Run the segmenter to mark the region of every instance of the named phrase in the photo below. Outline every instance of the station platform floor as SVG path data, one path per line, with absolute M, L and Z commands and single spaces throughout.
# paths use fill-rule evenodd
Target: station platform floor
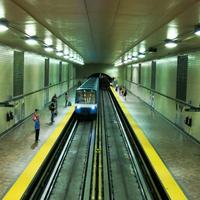
M 68 111 L 70 107 L 64 107 L 65 102 L 64 95 L 58 99 L 58 114 L 55 118 L 55 121 L 52 125 L 50 122 L 50 118 L 51 114 L 47 106 L 44 110 L 39 110 L 40 123 L 41 129 L 40 128 L 39 142 L 35 144 L 35 135 L 34 124 L 31 117 L 26 120 L 20 125 L 14 129 L 4 135 L 0 139 L 0 195 L 0 199 L 4 198 L 3 197 L 9 189 L 15 182 L 19 176 L 24 170 L 32 159 L 36 154 L 40 148 L 45 142 Z M 69 93 L 69 100 L 73 105 L 74 97 L 74 92 L 72 89 Z
M 130 93 L 128 93 L 126 101 L 120 96 L 123 103 L 129 111 L 134 119 L 142 130 L 160 157 L 182 189 L 188 198 L 194 200 L 200 199 L 200 192 L 199 188 L 200 182 L 200 144 L 184 133 L 139 99 Z M 55 123 L 50 126 L 50 111 L 46 108 L 39 112 L 41 124 L 40 140 L 37 146 L 35 143 L 35 136 L 34 127 L 32 119 L 28 119 L 20 126 L 0 138 L 0 194 L 0 200 L 3 197 L 38 151 L 48 138 L 67 112 L 68 112 L 69 108 L 64 108 L 64 96 L 58 99 L 58 115 L 55 119 Z M 69 92 L 70 100 L 72 103 L 74 102 L 73 91 L 71 95 Z
M 199 188 L 200 182 L 200 144 L 162 116 L 157 112 L 153 110 L 145 103 L 135 96 L 129 92 L 125 101 L 124 97 L 120 96 L 123 103 L 130 113 L 133 118 L 144 133 L 160 157 L 163 162 L 166 166 L 189 200 L 200 200 L 200 192 Z

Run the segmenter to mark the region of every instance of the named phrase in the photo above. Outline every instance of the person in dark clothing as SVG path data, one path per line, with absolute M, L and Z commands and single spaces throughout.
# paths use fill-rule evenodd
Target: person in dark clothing
M 68 103 L 68 94 L 69 93 L 65 92 L 65 107 L 67 107 Z
M 57 109 L 57 98 L 56 93 L 52 98 L 51 102 L 55 103 L 54 104 L 54 116 L 57 116 L 58 112 Z
M 38 142 L 39 138 L 40 126 L 39 116 L 37 116 L 34 122 L 35 132 L 35 142 Z
M 124 94 L 123 94 L 126 101 L 127 92 L 127 89 L 125 87 L 124 92 Z
M 55 110 L 55 106 L 54 102 L 51 102 L 50 106 L 49 104 L 49 109 L 51 112 L 51 123 L 55 122 L 54 121 Z

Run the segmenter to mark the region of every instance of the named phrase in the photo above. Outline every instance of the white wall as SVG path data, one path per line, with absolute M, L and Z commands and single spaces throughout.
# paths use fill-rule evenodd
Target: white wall
M 182 110 L 175 101 L 165 97 L 164 95 L 176 99 L 177 60 L 177 56 L 167 57 L 156 60 L 156 86 L 155 90 L 162 94 L 154 93 L 154 103 L 152 104 L 150 91 L 138 85 L 138 69 L 139 64 L 132 65 L 132 82 L 126 81 L 126 87 L 134 94 L 150 105 L 154 105 L 155 109 L 173 123 L 177 124 L 180 128 L 184 130 L 193 137 L 199 141 L 200 141 L 200 122 L 200 112 L 191 112 L 185 111 L 185 106 Z M 187 94 L 186 101 L 187 103 L 191 102 L 193 106 L 199 107 L 200 105 L 200 52 L 188 53 L 188 64 L 187 87 Z M 151 88 L 151 62 L 145 62 L 141 64 L 141 85 L 148 88 Z M 192 117 L 192 128 L 188 127 L 184 122 L 186 116 Z M 127 75 L 126 80 L 131 78 Z M 126 66 L 128 72 L 130 67 Z
M 13 93 L 13 51 L 12 49 L 8 47 L 0 46 L 0 72 L 1 70 L 0 77 L 0 102 L 6 101 L 7 100 L 12 99 Z M 6 129 L 10 127 L 14 124 L 14 121 L 8 122 L 6 122 L 6 112 L 11 111 L 13 112 L 13 108 L 5 107 L 0 107 L 0 132 L 2 132 Z
M 55 94 L 60 95 L 68 90 L 69 82 L 69 65 L 67 62 L 63 62 L 62 73 L 62 78 L 61 82 L 64 82 L 59 84 L 59 65 L 60 61 L 52 58 L 50 58 L 49 73 L 49 83 L 53 86 L 44 90 L 45 57 L 37 54 L 26 52 L 24 54 L 24 83 L 23 94 L 26 95 L 17 100 L 13 101 L 13 78 L 14 56 L 14 51 L 16 50 L 9 47 L 4 46 L 0 46 L 0 92 L 0 103 L 9 100 L 9 102 L 13 107 L 0 106 L 0 134 L 10 128 L 16 123 L 28 116 L 37 108 L 39 109 L 43 109 L 48 100 L 51 100 L 51 97 Z M 71 87 L 73 87 L 73 83 L 76 75 L 75 70 L 73 64 L 70 64 L 71 72 Z M 11 111 L 14 113 L 14 120 L 7 122 L 6 119 L 6 113 Z M 49 91 L 49 97 L 47 100 L 46 95 Z

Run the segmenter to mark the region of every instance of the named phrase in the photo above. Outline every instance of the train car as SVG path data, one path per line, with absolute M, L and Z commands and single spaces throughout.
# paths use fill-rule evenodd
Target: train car
M 82 117 L 86 119 L 92 117 L 94 117 L 94 119 L 97 115 L 98 105 L 99 87 L 99 78 L 97 77 L 91 77 L 86 81 L 79 87 L 76 89 L 75 104 L 75 113 L 78 118 Z

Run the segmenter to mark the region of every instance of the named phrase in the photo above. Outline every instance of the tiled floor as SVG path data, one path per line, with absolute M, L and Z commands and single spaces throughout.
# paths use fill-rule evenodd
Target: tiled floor
M 34 127 L 32 119 L 26 120 L 23 124 L 12 131 L 8 133 L 0 139 L 0 198 L 1 199 L 16 180 L 17 178 L 26 167 L 31 160 L 37 152 L 41 146 L 47 139 L 53 131 L 58 123 L 65 115 L 69 108 L 64 108 L 64 97 L 58 98 L 58 115 L 55 119 L 55 121 L 53 125 L 50 124 L 50 111 L 46 108 L 39 112 L 40 118 L 41 127 L 39 140 L 39 142 L 36 146 L 35 141 L 35 134 Z M 73 91 L 70 95 L 70 101 L 74 102 L 74 96 Z
M 200 184 L 200 144 L 184 134 L 183 132 L 170 123 L 159 114 L 151 110 L 150 107 L 145 104 L 140 100 L 134 96 L 129 93 L 126 101 L 122 98 L 125 105 L 128 109 L 133 117 L 145 134 L 155 149 L 174 177 L 182 188 L 185 193 L 188 197 L 188 199 L 195 200 L 200 200 L 200 192 L 199 188 Z

